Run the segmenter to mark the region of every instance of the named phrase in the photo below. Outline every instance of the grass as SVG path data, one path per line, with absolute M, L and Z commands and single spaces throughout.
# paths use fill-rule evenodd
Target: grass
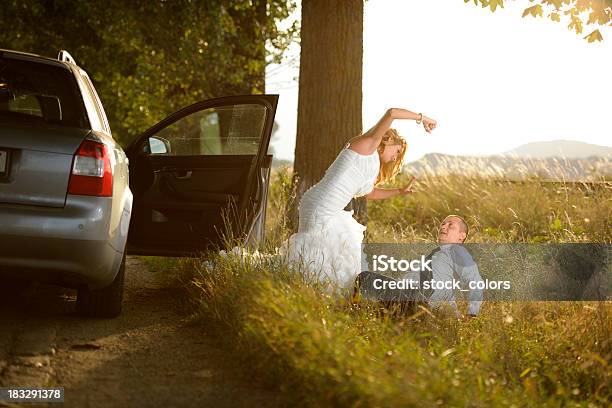
M 434 242 L 440 222 L 447 214 L 458 214 L 465 218 L 470 226 L 470 242 L 521 242 L 526 243 L 549 242 L 595 242 L 610 243 L 612 239 L 612 183 L 603 184 L 551 183 L 534 179 L 530 181 L 514 181 L 497 178 L 479 178 L 450 175 L 443 177 L 426 177 L 418 181 L 415 192 L 410 198 L 398 197 L 383 201 L 375 201 L 368 205 L 368 240 L 375 242 L 386 242 L 390 236 L 397 242 Z M 398 183 L 404 181 L 400 176 Z
M 612 326 L 610 302 L 488 302 L 477 319 L 459 320 L 423 309 L 411 316 L 398 316 L 382 311 L 374 304 L 351 305 L 343 296 L 330 295 L 319 285 L 290 270 L 275 257 L 244 258 L 213 253 L 202 259 L 172 264 L 194 300 L 197 316 L 208 324 L 215 324 L 230 350 L 259 378 L 278 387 L 304 406 L 564 406 L 609 406 L 611 397 Z M 566 184 L 548 184 L 535 180 L 518 183 L 497 179 L 449 176 L 427 177 L 419 182 L 419 191 L 412 196 L 370 203 L 367 241 L 433 242 L 438 222 L 450 212 L 465 216 L 472 227 L 469 238 L 473 242 L 611 242 L 612 196 L 609 188 Z M 270 252 L 288 236 L 287 210 L 291 195 L 289 171 L 281 170 L 275 174 L 271 185 L 267 227 L 268 240 L 263 246 L 263 252 Z

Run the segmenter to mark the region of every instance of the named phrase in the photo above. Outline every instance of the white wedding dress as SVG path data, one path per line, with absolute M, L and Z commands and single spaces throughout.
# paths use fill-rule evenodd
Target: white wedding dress
M 377 151 L 370 155 L 362 155 L 350 149 L 348 143 L 327 170 L 323 178 L 315 185 L 305 192 L 301 199 L 299 207 L 299 231 L 290 237 L 285 249 L 287 260 L 293 265 L 299 267 L 302 272 L 319 280 L 350 288 L 355 278 L 361 270 L 361 247 L 366 227 L 360 224 L 352 217 L 352 212 L 343 210 L 353 197 L 363 196 L 372 191 L 378 174 L 380 165 Z

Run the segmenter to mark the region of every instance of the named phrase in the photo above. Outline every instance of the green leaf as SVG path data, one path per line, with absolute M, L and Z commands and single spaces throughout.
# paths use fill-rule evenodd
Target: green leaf
M 572 29 L 573 28 L 577 34 L 581 33 L 583 29 L 583 25 L 582 20 L 577 16 L 572 14 L 570 22 L 568 25 L 568 29 Z
M 555 218 L 551 224 L 549 226 L 551 230 L 555 231 L 559 231 L 563 229 L 563 226 L 561 221 L 559 218 Z
M 597 41 L 601 41 L 600 42 L 604 39 L 603 38 L 599 30 L 597 29 L 595 30 L 583 38 L 586 39 L 587 39 L 589 43 L 590 43 Z
M 592 24 L 596 22 L 599 24 L 605 24 L 607 19 L 607 18 L 606 14 L 602 11 L 592 11 L 589 15 L 588 19 L 587 24 Z
M 553 5 L 557 11 L 562 5 L 562 0 L 544 0 L 543 2 L 546 4 Z
M 493 13 L 494 12 L 498 6 L 502 8 L 504 7 L 504 3 L 503 0 L 490 0 L 489 7 Z
M 525 17 L 528 15 L 532 15 L 533 17 L 542 16 L 542 5 L 538 4 L 531 7 L 526 8 L 523 13 L 521 17 Z

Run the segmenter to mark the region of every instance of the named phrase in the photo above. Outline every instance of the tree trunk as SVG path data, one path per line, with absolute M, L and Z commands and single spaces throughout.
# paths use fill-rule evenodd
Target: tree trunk
M 314 184 L 320 180 L 347 140 L 359 134 L 362 129 L 362 65 L 363 43 L 363 0 L 303 0 L 302 5 L 300 72 L 299 83 L 297 134 L 294 167 L 294 187 L 296 194 L 291 218 L 295 230 L 297 227 L 297 204 L 303 193 Z

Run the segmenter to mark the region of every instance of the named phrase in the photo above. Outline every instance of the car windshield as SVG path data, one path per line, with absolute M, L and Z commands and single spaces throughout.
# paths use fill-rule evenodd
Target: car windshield
M 0 57 L 0 115 L 4 117 L 12 117 L 16 120 L 34 124 L 39 123 L 84 128 L 88 128 L 88 121 L 77 83 L 71 72 L 66 68 L 49 64 L 26 61 L 4 57 Z

